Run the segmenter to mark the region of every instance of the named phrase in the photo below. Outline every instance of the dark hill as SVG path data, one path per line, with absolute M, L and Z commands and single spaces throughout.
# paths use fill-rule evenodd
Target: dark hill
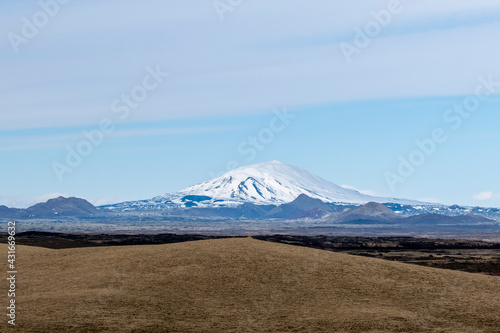
M 9 208 L 5 206 L 0 206 L 0 218 L 43 218 L 66 217 L 85 217 L 99 215 L 103 213 L 100 211 L 90 203 L 83 199 L 72 197 L 69 198 L 59 197 L 54 199 L 51 199 L 44 203 L 39 203 L 26 209 Z
M 336 222 L 345 222 L 358 221 L 360 220 L 367 221 L 391 222 L 398 219 L 402 218 L 393 211 L 382 204 L 371 202 L 366 204 L 350 210 L 340 214 L 336 220 Z
M 266 214 L 264 218 L 293 218 L 308 217 L 308 211 L 317 218 L 322 216 L 332 211 L 329 205 L 318 199 L 312 198 L 304 194 L 301 194 L 293 201 L 289 203 L 283 204 L 273 209 Z

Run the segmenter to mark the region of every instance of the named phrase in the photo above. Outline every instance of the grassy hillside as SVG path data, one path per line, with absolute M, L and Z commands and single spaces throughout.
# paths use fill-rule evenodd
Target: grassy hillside
M 436 269 L 287 245 L 242 238 L 209 240 L 162 245 L 85 248 L 55 250 L 22 246 L 17 247 L 18 289 L 17 330 L 24 332 L 101 332 L 256 332 L 386 332 L 499 332 L 500 322 L 500 277 Z M 0 249 L 6 253 L 8 248 L 2 243 Z M 7 271 L 5 259 L 0 269 Z

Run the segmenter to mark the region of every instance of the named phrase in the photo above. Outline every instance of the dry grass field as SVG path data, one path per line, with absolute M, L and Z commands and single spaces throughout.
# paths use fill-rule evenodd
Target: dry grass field
M 1 331 L 36 332 L 500 332 L 500 277 L 431 268 L 255 240 L 250 238 L 209 240 L 163 245 L 131 246 L 66 249 L 56 250 L 23 246 L 17 246 L 17 326 L 9 329 L 5 314 Z M 7 272 L 6 260 L 2 260 L 1 270 Z M 6 292 L 1 291 L 3 303 L 7 304 Z M 0 250 L 7 254 L 7 246 L 1 243 Z M 3 282 L 5 291 L 9 286 Z

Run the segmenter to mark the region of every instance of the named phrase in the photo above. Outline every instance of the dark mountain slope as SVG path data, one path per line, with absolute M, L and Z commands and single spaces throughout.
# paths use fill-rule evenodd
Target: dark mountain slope
M 100 215 L 104 212 L 99 210 L 86 200 L 73 197 L 69 198 L 59 197 L 54 199 L 51 199 L 44 203 L 39 203 L 26 209 L 9 208 L 5 206 L 0 206 L 0 218 L 43 218 L 66 217 L 84 217 Z

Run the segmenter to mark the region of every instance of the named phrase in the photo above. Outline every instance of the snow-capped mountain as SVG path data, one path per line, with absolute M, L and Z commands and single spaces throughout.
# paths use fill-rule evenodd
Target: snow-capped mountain
M 107 206 L 105 208 L 122 211 L 133 210 L 158 210 L 173 207 L 218 207 L 237 206 L 247 202 L 258 205 L 278 205 L 291 202 L 302 194 L 330 203 L 349 204 L 364 204 L 369 202 L 390 203 L 406 205 L 427 205 L 421 202 L 403 199 L 369 196 L 354 190 L 341 187 L 312 174 L 305 170 L 276 161 L 267 162 L 238 168 L 227 173 L 222 176 L 187 188 L 178 192 L 161 195 L 149 200 L 130 202 Z

